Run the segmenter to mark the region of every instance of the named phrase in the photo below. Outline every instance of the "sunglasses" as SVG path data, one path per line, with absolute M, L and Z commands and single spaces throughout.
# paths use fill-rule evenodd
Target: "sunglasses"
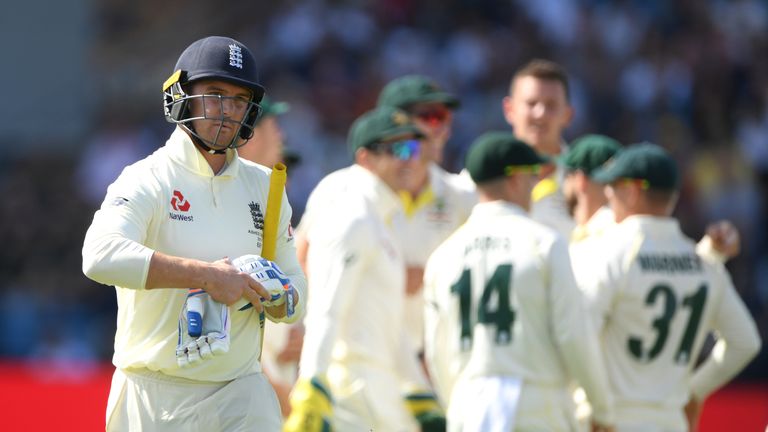
M 431 125 L 437 125 L 442 124 L 446 122 L 450 113 L 450 111 L 446 109 L 441 109 L 437 108 L 428 110 L 414 112 L 414 116 L 420 120 Z
M 538 175 L 541 171 L 541 164 L 535 164 L 533 165 L 506 166 L 504 172 L 508 176 L 519 173 L 534 174 Z
M 613 183 L 620 184 L 639 184 L 642 190 L 647 190 L 650 188 L 650 184 L 647 180 L 643 179 L 627 178 L 619 178 Z
M 416 139 L 408 139 L 392 142 L 379 142 L 372 145 L 371 149 L 378 152 L 386 153 L 393 156 L 398 159 L 405 161 L 413 159 L 420 155 L 420 142 Z

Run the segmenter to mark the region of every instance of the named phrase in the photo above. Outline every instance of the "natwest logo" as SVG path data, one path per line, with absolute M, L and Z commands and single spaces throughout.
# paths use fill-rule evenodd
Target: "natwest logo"
M 173 190 L 173 196 L 170 202 L 172 207 L 176 211 L 183 212 L 187 212 L 190 208 L 190 203 L 186 200 L 181 192 L 177 190 Z

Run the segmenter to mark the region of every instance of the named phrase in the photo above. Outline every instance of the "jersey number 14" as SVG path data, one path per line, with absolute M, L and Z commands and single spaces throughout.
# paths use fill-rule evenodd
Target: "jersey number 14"
M 500 345 L 510 344 L 511 339 L 511 332 L 515 317 L 515 311 L 511 308 L 510 297 L 512 287 L 510 283 L 513 269 L 511 264 L 498 265 L 491 277 L 485 284 L 476 313 L 477 323 L 485 325 L 496 325 L 495 342 Z M 460 345 L 463 352 L 472 348 L 472 330 L 473 326 L 471 322 L 472 302 L 471 269 L 465 269 L 458 281 L 451 286 L 451 293 L 459 297 L 460 320 L 461 326 L 461 338 Z M 496 309 L 492 310 L 494 296 Z

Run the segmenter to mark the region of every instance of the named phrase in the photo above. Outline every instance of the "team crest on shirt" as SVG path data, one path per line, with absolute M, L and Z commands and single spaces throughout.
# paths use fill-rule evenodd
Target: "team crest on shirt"
M 430 222 L 443 223 L 450 222 L 450 213 L 448 210 L 446 200 L 442 197 L 438 197 L 433 204 L 429 209 L 427 213 L 427 217 Z
M 252 201 L 248 204 L 250 209 L 250 213 L 252 218 L 254 229 L 250 229 L 247 231 L 251 234 L 254 234 L 258 236 L 258 246 L 260 247 L 263 240 L 264 216 L 260 204 Z

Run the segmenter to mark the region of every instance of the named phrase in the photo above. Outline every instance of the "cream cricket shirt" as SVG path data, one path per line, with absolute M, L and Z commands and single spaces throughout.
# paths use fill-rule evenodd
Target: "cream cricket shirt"
M 671 430 L 687 430 L 682 410 L 692 393 L 701 399 L 734 376 L 757 352 L 760 342 L 755 324 L 735 290 L 728 274 L 722 264 L 698 256 L 693 242 L 682 233 L 676 219 L 647 216 L 632 216 L 605 233 L 601 256 L 595 252 L 595 267 L 588 270 L 596 275 L 596 282 L 584 286 L 589 304 L 601 331 L 601 344 L 610 381 L 616 399 L 618 424 L 656 424 Z M 694 365 L 706 335 L 713 330 L 719 339 L 711 357 L 694 372 Z
M 311 289 L 305 322 L 306 331 L 300 366 L 300 376 L 307 377 L 327 373 L 330 364 L 352 365 L 386 371 L 399 375 L 407 382 L 420 380 L 414 350 L 404 347 L 403 300 L 405 288 L 405 269 L 401 251 L 391 227 L 402 217 L 400 204 L 396 194 L 367 169 L 354 165 L 345 170 L 344 188 L 333 188 L 337 191 L 313 214 L 311 228 L 307 233 L 309 242 L 308 267 Z M 393 387 L 402 384 L 393 382 Z
M 447 172 L 434 163 L 429 166 L 429 186 L 413 201 L 409 195 L 401 195 L 406 217 L 403 226 L 403 244 L 404 256 L 407 266 L 424 267 L 432 252 L 462 224 L 466 221 L 477 201 L 477 197 L 474 185 L 467 187 L 462 179 L 458 175 Z
M 425 327 L 426 333 L 425 352 L 432 378 L 443 401 L 447 402 L 457 376 L 461 379 L 483 376 L 509 376 L 523 378 L 523 393 L 527 385 L 567 388 L 570 378 L 575 378 L 583 385 L 595 406 L 596 417 L 602 421 L 612 416 L 609 391 L 597 345 L 597 338 L 587 321 L 583 298 L 577 287 L 572 272 L 566 243 L 555 231 L 534 221 L 518 206 L 500 201 L 477 204 L 466 223 L 438 248 L 430 258 L 425 273 Z
M 178 318 L 187 293 L 182 289 L 144 289 L 151 256 L 155 250 L 170 255 L 212 261 L 225 257 L 235 258 L 244 254 L 261 254 L 264 216 L 269 186 L 269 169 L 238 158 L 233 150 L 228 150 L 226 168 L 216 176 L 186 133 L 177 127 L 164 146 L 148 157 L 128 167 L 108 189 L 106 197 L 87 232 L 83 248 L 84 271 L 96 281 L 117 287 L 118 315 L 113 362 L 118 369 L 145 368 L 169 375 L 204 381 L 224 381 L 259 371 L 260 332 L 258 315 L 251 309 L 244 311 L 231 310 L 231 334 L 230 351 L 224 355 L 183 369 L 177 365 L 175 353 L 178 330 Z M 290 226 L 291 208 L 284 193 L 279 224 L 275 261 L 294 283 L 300 295 L 299 309 L 303 309 L 306 297 L 306 281 L 296 258 Z
M 408 193 L 400 194 L 405 210 L 405 219 L 400 233 L 406 265 L 410 267 L 424 267 L 431 253 L 467 219 L 477 199 L 474 185 L 467 187 L 464 181 L 458 175 L 449 173 L 432 163 L 429 168 L 429 185 L 414 201 Z M 421 349 L 423 342 L 423 290 L 405 298 L 406 316 L 406 327 L 414 347 Z
M 539 181 L 532 192 L 531 208 L 530 212 L 531 218 L 552 228 L 562 235 L 565 239 L 569 239 L 572 232 L 577 225 L 569 213 L 566 202 L 562 189 L 565 173 L 563 166 L 558 164 L 554 173 L 548 177 Z
M 556 170 L 549 176 L 539 181 L 533 190 L 531 196 L 531 204 L 530 215 L 532 219 L 552 228 L 565 238 L 569 239 L 576 225 L 568 210 L 566 201 L 562 189 L 565 174 L 565 170 L 561 165 L 557 165 Z M 464 169 L 458 174 L 462 184 L 466 187 L 475 187 L 475 185 L 466 169 Z

